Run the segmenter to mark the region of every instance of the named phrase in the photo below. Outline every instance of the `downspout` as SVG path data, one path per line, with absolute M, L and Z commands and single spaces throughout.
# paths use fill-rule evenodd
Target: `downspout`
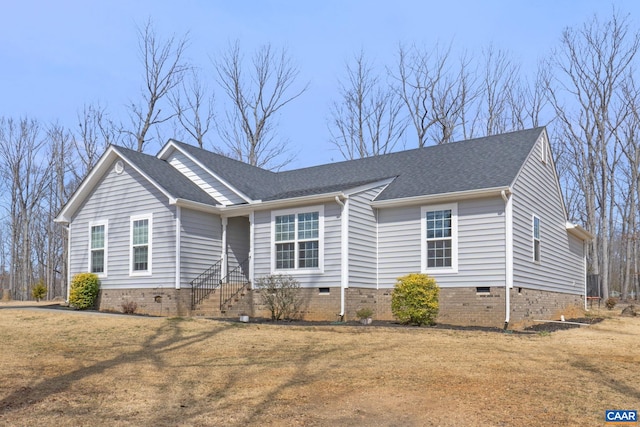
M 175 288 L 179 290 L 181 287 L 181 207 L 176 205 L 176 219 L 175 223 L 176 229 L 176 251 L 175 256 L 176 260 L 175 263 L 176 273 L 176 277 Z
M 510 320 L 510 291 L 513 287 L 513 222 L 512 201 L 511 194 L 504 190 L 502 190 L 501 195 L 505 203 L 505 316 L 504 329 L 507 330 Z
M 584 303 L 585 311 L 589 311 L 588 304 L 588 298 L 587 277 L 587 260 L 586 256 L 587 252 L 587 245 L 588 245 L 587 241 L 583 241 L 583 271 L 584 293 Z
M 249 289 L 253 289 L 254 277 L 254 244 L 255 246 L 254 239 L 254 231 L 255 215 L 252 210 L 249 214 L 249 232 L 250 236 L 249 237 L 250 241 L 249 246 Z
M 336 203 L 341 206 L 341 279 L 340 314 L 339 312 L 340 321 L 344 321 L 345 311 L 345 298 L 346 288 L 348 285 L 348 199 L 346 199 L 344 203 L 339 196 L 335 196 Z

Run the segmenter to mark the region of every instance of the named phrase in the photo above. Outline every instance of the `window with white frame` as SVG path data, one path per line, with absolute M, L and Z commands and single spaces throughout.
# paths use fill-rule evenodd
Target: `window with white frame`
M 541 249 L 540 226 L 540 220 L 538 216 L 533 216 L 532 232 L 533 244 L 533 261 L 539 263 L 541 259 Z
M 94 222 L 90 223 L 89 228 L 89 272 L 97 274 L 100 276 L 106 276 L 107 242 L 107 221 L 104 222 Z
M 322 270 L 322 234 L 323 212 L 322 207 L 313 207 L 295 211 L 277 211 L 272 213 L 273 233 L 273 260 L 272 264 L 274 270 Z
M 457 249 L 457 204 L 449 204 L 445 205 L 431 206 L 421 208 L 422 250 L 422 270 L 425 272 L 440 273 L 450 273 L 457 272 L 458 264 Z
M 152 237 L 152 215 L 141 216 L 131 217 L 131 254 L 130 252 L 131 264 L 130 269 L 132 274 L 151 274 Z

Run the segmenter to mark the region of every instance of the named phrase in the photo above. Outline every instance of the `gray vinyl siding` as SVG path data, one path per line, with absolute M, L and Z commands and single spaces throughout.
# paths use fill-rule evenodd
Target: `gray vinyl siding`
M 222 242 L 221 237 L 222 231 L 221 220 L 219 216 L 209 213 L 188 209 L 181 208 L 181 249 L 180 253 L 181 263 L 181 286 L 190 286 L 190 282 L 203 272 L 221 259 L 222 251 Z
M 302 287 L 333 287 L 340 286 L 341 280 L 341 231 L 340 208 L 337 203 L 325 203 L 324 208 L 324 272 L 310 273 L 299 273 L 292 270 L 283 271 L 284 274 L 290 274 L 298 280 Z M 277 274 L 280 272 L 271 270 L 271 226 L 271 210 L 254 212 L 254 248 L 255 254 L 254 258 L 255 280 L 273 273 Z
M 110 169 L 83 204 L 71 221 L 71 234 L 70 275 L 88 271 L 89 222 L 94 221 L 108 221 L 107 236 L 107 257 L 105 261 L 107 268 L 107 276 L 101 279 L 101 287 L 107 289 L 112 288 L 154 288 L 175 286 L 175 207 L 169 206 L 167 197 L 131 167 L 126 167 L 120 176 Z M 130 276 L 130 216 L 152 214 L 151 242 L 152 246 L 151 254 L 152 276 Z
M 496 286 L 505 286 L 505 225 L 504 202 L 499 198 L 485 198 L 458 202 L 458 273 L 431 274 L 441 287 Z M 397 278 L 404 275 L 421 271 L 421 237 L 421 206 L 380 209 L 378 215 L 379 288 L 393 287 Z
M 377 288 L 377 220 L 375 211 L 370 204 L 383 187 L 378 187 L 350 196 L 349 202 L 349 286 L 358 287 Z
M 248 259 L 250 247 L 250 227 L 248 217 L 233 217 L 228 218 L 227 231 L 227 247 L 229 271 Z
M 513 205 L 514 265 L 514 286 L 541 290 L 580 294 L 584 292 L 584 268 L 582 252 L 582 246 L 576 238 L 570 236 L 566 230 L 566 218 L 552 162 L 542 163 L 540 155 L 540 140 L 525 163 L 513 187 Z M 533 261 L 533 239 L 532 228 L 534 214 L 540 219 L 541 261 L 537 263 Z
M 189 158 L 179 151 L 175 150 L 167 162 L 170 164 L 206 192 L 218 202 L 225 205 L 240 203 L 245 201 L 224 184 L 194 162 Z

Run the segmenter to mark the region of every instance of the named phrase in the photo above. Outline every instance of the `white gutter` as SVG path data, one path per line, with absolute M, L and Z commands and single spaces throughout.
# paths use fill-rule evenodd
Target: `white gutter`
M 346 289 L 348 286 L 348 274 L 349 268 L 348 259 L 348 249 L 349 247 L 348 232 L 349 199 L 347 197 L 343 203 L 339 196 L 335 196 L 335 202 L 341 206 L 341 287 L 341 296 L 340 301 L 341 303 L 339 316 L 341 322 L 344 318 L 345 314 L 345 297 Z
M 402 198 L 397 198 L 386 200 L 374 200 L 371 204 L 372 207 L 379 208 L 427 203 L 442 203 L 452 201 L 458 201 L 462 200 L 482 197 L 499 196 L 503 192 L 510 192 L 510 187 L 494 187 L 496 188 L 481 189 L 453 192 L 449 193 L 425 195 Z
M 511 193 L 507 190 L 502 190 L 501 195 L 505 203 L 505 316 L 504 329 L 507 330 L 510 319 L 510 292 L 513 287 L 513 221 L 512 200 Z

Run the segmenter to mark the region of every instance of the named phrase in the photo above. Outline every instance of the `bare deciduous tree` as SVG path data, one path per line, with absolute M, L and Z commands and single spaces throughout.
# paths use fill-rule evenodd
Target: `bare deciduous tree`
M 131 102 L 128 107 L 131 124 L 131 128 L 122 130 L 131 137 L 129 145 L 142 152 L 149 139 L 149 132 L 151 128 L 167 121 L 174 117 L 175 113 L 169 104 L 163 109 L 160 103 L 182 82 L 185 72 L 189 70 L 189 66 L 185 61 L 184 56 L 188 41 L 187 36 L 178 38 L 174 35 L 165 40 L 160 39 L 157 35 L 151 20 L 148 20 L 144 27 L 138 29 L 139 39 L 139 52 L 144 70 L 144 84 L 142 90 L 142 100 L 138 102 Z
M 592 244 L 590 252 L 591 272 L 600 275 L 603 297 L 609 297 L 610 243 L 613 227 L 612 213 L 615 201 L 615 183 L 618 160 L 619 141 L 615 136 L 624 120 L 627 109 L 623 108 L 622 85 L 629 72 L 640 45 L 640 33 L 629 33 L 629 26 L 626 18 L 622 19 L 614 12 L 611 18 L 604 22 L 600 21 L 597 16 L 577 29 L 568 28 L 563 32 L 560 49 L 553 54 L 549 64 L 556 72 L 547 86 L 550 99 L 564 132 L 564 139 L 570 146 L 576 177 L 576 184 L 580 186 L 584 196 L 587 228 L 596 232 L 597 237 Z
M 176 91 L 172 96 L 172 102 L 179 122 L 182 127 L 196 142 L 200 148 L 204 148 L 204 137 L 209 131 L 214 118 L 214 94 L 209 95 L 207 87 L 195 70 L 192 70 L 189 81 L 183 80 L 181 87 L 181 91 Z
M 261 47 L 253 54 L 250 70 L 246 72 L 238 41 L 227 49 L 214 64 L 217 72 L 218 82 L 231 103 L 226 113 L 226 121 L 219 126 L 219 131 L 232 157 L 252 165 L 274 169 L 278 169 L 290 162 L 291 158 L 286 156 L 287 152 L 286 142 L 277 138 L 275 126 L 278 112 L 285 106 L 303 94 L 309 86 L 296 87 L 299 70 L 292 62 L 286 50 L 275 51 L 268 44 Z
M 372 64 L 366 60 L 363 51 L 353 58 L 354 63 L 345 65 L 347 73 L 345 81 L 340 82 L 341 101 L 333 104 L 329 126 L 331 141 L 339 150 L 345 159 L 354 159 L 384 154 L 392 151 L 401 139 L 405 129 L 406 125 L 400 116 L 402 104 L 396 93 L 389 87 L 384 86 L 381 82 L 379 76 L 374 73 Z

